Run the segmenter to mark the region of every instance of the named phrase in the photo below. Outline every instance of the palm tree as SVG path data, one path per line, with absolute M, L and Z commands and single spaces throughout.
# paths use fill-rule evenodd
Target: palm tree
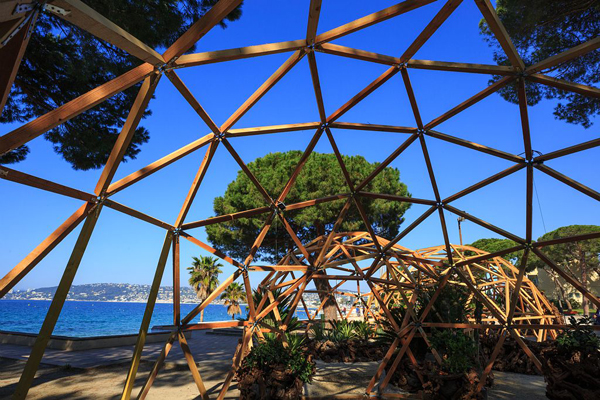
M 192 257 L 193 261 L 191 266 L 186 269 L 190 272 L 189 284 L 196 291 L 197 297 L 202 303 L 219 285 L 218 275 L 222 272 L 220 268 L 224 265 L 218 263 L 218 259 L 210 256 L 201 256 L 199 257 Z M 200 315 L 200 321 L 203 322 L 204 312 L 203 308 Z
M 225 289 L 220 298 L 226 301 L 223 303 L 228 306 L 227 313 L 232 316 L 232 320 L 234 319 L 236 314 L 241 314 L 241 310 L 240 306 L 239 301 L 246 299 L 246 294 L 242 285 L 238 283 L 233 282 Z

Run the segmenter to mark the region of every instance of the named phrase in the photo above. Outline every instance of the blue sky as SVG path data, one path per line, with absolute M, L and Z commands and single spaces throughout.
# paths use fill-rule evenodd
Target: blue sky
M 105 207 L 74 283 L 117 282 L 149 284 L 152 279 L 165 231 Z M 0 179 L 0 275 L 4 275 L 79 207 L 81 202 Z M 291 55 L 286 53 L 177 70 L 180 76 L 218 126 Z M 198 43 L 197 51 L 207 51 L 304 38 L 309 0 L 280 2 L 254 1 L 244 3 L 242 19 L 225 30 L 216 27 Z M 166 78 L 162 79 L 150 104 L 153 115 L 141 122 L 152 134 L 137 159 L 120 165 L 115 181 L 210 132 L 206 126 Z M 435 128 L 439 131 L 516 154 L 524 152 L 518 108 L 495 94 Z M 204 148 L 114 196 L 114 200 L 173 224 L 204 153 Z M 236 128 L 319 120 L 307 60 L 303 59 L 236 124 Z M 422 59 L 493 64 L 492 52 L 479 33 L 480 14 L 473 1 L 465 1 L 413 58 Z M 600 224 L 600 207 L 596 201 L 537 171 L 535 181 L 538 196 L 534 197 L 534 238 L 561 226 L 573 224 Z M 455 202 L 454 206 L 521 236 L 525 229 L 525 174 L 523 170 Z M 426 138 L 441 195 L 445 197 L 510 166 L 509 162 L 434 139 Z M 486 87 L 489 76 L 409 69 L 409 73 L 424 122 L 429 121 Z M 341 45 L 399 56 L 443 5 L 441 1 L 333 41 Z M 383 72 L 386 66 L 317 53 L 317 59 L 327 114 L 334 111 Z M 344 116 L 340 121 L 416 126 L 399 73 Z M 599 137 L 599 120 L 589 129 L 555 120 L 552 112 L 556 102 L 546 100 L 529 109 L 533 149 L 545 153 Z M 101 171 L 75 171 L 52 150 L 51 144 L 40 137 L 30 143 L 30 158 L 12 168 L 86 191 L 93 191 Z M 235 177 L 239 168 L 224 148 L 219 147 L 187 220 L 192 221 L 213 216 L 212 202 Z M 407 136 L 399 133 L 334 130 L 334 135 L 342 154 L 365 156 L 371 162 L 384 160 Z M 314 132 L 306 131 L 233 139 L 232 144 L 246 163 L 274 151 L 304 150 Z M 21 289 L 57 285 L 77 236 L 78 228 L 15 287 Z M 415 143 L 393 162 L 414 197 L 434 198 L 420 147 Z M 355 2 L 324 0 L 318 32 L 325 31 L 393 4 L 389 1 Z M 598 160 L 600 147 L 546 163 L 551 167 L 599 191 Z M 400 243 L 413 249 L 443 244 L 438 217 L 434 214 Z M 462 226 L 465 244 L 482 237 L 498 236 L 466 221 Z M 198 248 L 182 239 L 182 271 L 194 255 L 205 254 Z M 446 214 L 452 243 L 459 243 L 456 216 Z M 415 204 L 406 214 L 406 226 L 426 209 Z M 322 139 L 314 151 L 331 152 L 328 142 Z M 202 228 L 190 232 L 201 240 L 206 238 Z M 166 272 L 162 285 L 171 285 L 172 279 Z M 0 126 L 1 135 L 15 126 Z M 229 275 L 234 268 L 225 266 L 224 273 Z M 255 284 L 263 274 L 256 274 L 252 279 Z

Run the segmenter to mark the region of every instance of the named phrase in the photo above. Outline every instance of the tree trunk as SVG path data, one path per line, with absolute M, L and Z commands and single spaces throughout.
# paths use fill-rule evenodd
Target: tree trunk
M 582 257 L 580 261 L 581 265 L 582 279 L 582 285 L 587 291 L 588 276 L 587 263 L 585 257 L 585 256 L 582 251 L 581 253 L 580 253 Z M 590 314 L 589 305 L 589 301 L 587 297 L 582 295 L 582 302 L 583 314 L 587 316 L 591 315 Z
M 200 313 L 200 322 L 203 322 L 204 318 L 204 309 L 202 309 Z
M 318 293 L 320 301 L 323 305 L 323 312 L 325 320 L 330 321 L 334 320 L 338 320 L 337 306 L 335 298 L 333 295 L 329 296 L 326 294 L 332 292 L 332 288 L 328 280 L 322 279 L 313 279 L 316 289 L 320 292 Z M 317 235 L 323 237 L 323 242 L 326 240 L 325 235 L 325 226 L 318 220 L 313 223 L 317 231 Z
M 572 311 L 572 306 L 565 293 L 564 289 L 555 272 L 551 271 L 551 277 L 555 285 L 558 290 L 561 297 L 566 304 L 568 309 L 568 311 Z

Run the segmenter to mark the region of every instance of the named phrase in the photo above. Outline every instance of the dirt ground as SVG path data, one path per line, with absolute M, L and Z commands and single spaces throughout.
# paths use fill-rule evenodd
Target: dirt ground
M 118 399 L 121 394 L 129 364 L 124 363 L 115 365 L 86 369 L 41 365 L 27 399 L 66 399 L 79 400 Z M 377 363 L 357 363 L 351 364 L 335 363 L 327 364 L 317 361 L 317 372 L 311 384 L 305 387 L 305 395 L 315 396 L 325 399 L 334 394 L 360 397 L 377 367 Z M 167 363 L 158 376 L 148 395 L 148 399 L 162 400 L 173 399 L 201 399 L 186 363 Z M 510 400 L 514 399 L 533 400 L 545 400 L 545 384 L 543 377 L 508 373 L 494 372 L 496 378 L 494 387 L 488 393 L 488 400 Z M 231 359 L 199 362 L 199 370 L 211 398 L 216 398 L 222 383 L 231 365 Z M 0 358 L 0 399 L 9 399 L 14 391 L 24 365 L 24 361 Z M 132 395 L 135 399 L 152 366 L 151 362 L 142 360 Z M 233 399 L 240 397 L 234 381 L 226 398 Z
M 28 395 L 28 399 L 41 399 L 54 400 L 63 399 L 80 400 L 115 399 L 120 397 L 129 365 L 124 364 L 86 369 L 41 365 Z M 193 399 L 200 398 L 197 388 L 186 364 L 167 364 L 159 374 L 146 399 L 167 400 L 165 399 Z M 199 363 L 199 370 L 209 393 L 214 398 L 220 389 L 223 381 L 231 365 L 231 361 L 226 360 L 209 363 Z M 14 391 L 24 365 L 24 361 L 19 361 L 0 358 L 0 399 L 9 399 Z M 151 362 L 141 361 L 132 397 L 136 397 L 152 366 Z M 235 388 L 235 381 L 226 398 L 231 399 L 238 398 L 239 394 Z

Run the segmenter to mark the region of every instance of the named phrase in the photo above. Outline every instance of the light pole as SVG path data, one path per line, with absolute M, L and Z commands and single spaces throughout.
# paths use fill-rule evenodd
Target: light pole
M 457 219 L 458 223 L 458 227 L 460 242 L 461 247 L 463 244 L 462 234 L 461 229 L 461 222 L 465 220 L 465 218 L 463 217 L 458 217 Z

